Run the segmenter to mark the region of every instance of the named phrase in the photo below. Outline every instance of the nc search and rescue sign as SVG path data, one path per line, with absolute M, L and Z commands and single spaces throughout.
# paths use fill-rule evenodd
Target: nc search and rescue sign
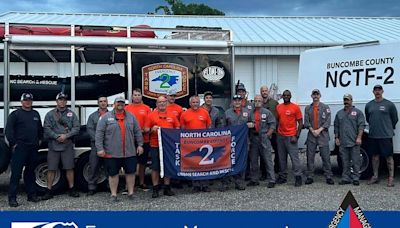
M 300 61 L 298 84 L 298 91 L 303 91 L 297 95 L 298 103 L 310 103 L 310 92 L 316 88 L 320 90 L 325 102 L 341 102 L 343 94 L 348 93 L 352 93 L 354 101 L 366 101 L 371 99 L 373 86 L 379 84 L 383 86 L 385 93 L 385 98 L 392 100 L 399 100 L 398 89 L 400 66 L 400 43 L 385 43 L 381 44 L 349 47 L 336 47 L 308 50 L 301 54 Z

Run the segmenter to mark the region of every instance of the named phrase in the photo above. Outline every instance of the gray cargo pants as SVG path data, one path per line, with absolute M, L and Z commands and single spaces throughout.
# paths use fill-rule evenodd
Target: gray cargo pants
M 98 176 L 97 174 L 102 163 L 102 159 L 101 158 L 97 156 L 97 150 L 94 142 L 91 142 L 91 151 L 89 157 L 89 166 L 88 186 L 88 190 L 93 190 L 93 191 L 97 190 L 97 186 Z
M 277 140 L 279 157 L 280 167 L 279 177 L 286 180 L 287 178 L 287 160 L 288 154 L 290 158 L 292 163 L 292 169 L 295 176 L 301 176 L 302 174 L 301 165 L 299 157 L 298 142 L 294 143 L 290 142 L 291 137 L 289 136 L 283 136 L 278 134 Z
M 343 169 L 342 174 L 342 180 L 351 182 L 352 180 L 355 181 L 359 181 L 360 175 L 361 158 L 360 157 L 360 147 L 361 146 L 358 145 L 351 147 L 346 147 L 340 146 L 339 149 L 340 157 L 341 155 Z M 353 168 L 353 172 L 351 172 L 351 168 Z
M 264 162 L 266 170 L 268 183 L 269 182 L 271 182 L 275 183 L 275 177 L 273 161 L 272 154 L 272 149 L 270 140 L 268 138 L 263 142 L 260 135 L 256 135 L 258 136 L 252 136 L 251 139 L 251 149 L 249 154 L 250 164 L 250 177 L 251 181 L 255 182 L 259 182 L 260 174 L 259 161 L 259 157 Z
M 324 146 L 321 146 L 316 143 L 309 141 L 307 141 L 307 154 L 306 152 L 307 158 L 307 166 L 306 177 L 309 178 L 313 178 L 314 174 L 315 166 L 314 167 L 316 149 L 318 145 L 319 149 L 319 150 L 322 161 L 325 178 L 332 178 L 333 174 L 332 174 L 330 158 L 330 152 L 329 147 L 328 145 Z

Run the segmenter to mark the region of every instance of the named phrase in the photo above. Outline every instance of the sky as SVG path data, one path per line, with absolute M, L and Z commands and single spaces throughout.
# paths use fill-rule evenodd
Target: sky
M 400 1 L 396 0 L 298 0 L 243 0 L 239 1 L 235 0 L 181 0 L 185 3 L 203 3 L 224 12 L 227 16 L 333 16 L 378 17 L 400 17 Z M 10 11 L 43 12 L 78 13 L 105 13 L 128 14 L 141 14 L 151 12 L 159 5 L 166 5 L 165 0 L 110 0 L 106 1 L 86 0 L 0 0 L 0 14 Z

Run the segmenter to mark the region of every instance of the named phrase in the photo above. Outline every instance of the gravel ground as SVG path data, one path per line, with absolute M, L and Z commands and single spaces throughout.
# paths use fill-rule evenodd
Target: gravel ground
M 257 210 L 266 211 L 333 211 L 337 210 L 348 190 L 352 191 L 362 210 L 377 211 L 382 210 L 389 211 L 400 210 L 400 190 L 400 178 L 395 179 L 395 187 L 391 188 L 386 187 L 386 176 L 382 175 L 382 181 L 376 185 L 368 186 L 366 180 L 362 180 L 360 186 L 347 185 L 343 186 L 338 185 L 340 178 L 337 172 L 336 157 L 331 157 L 335 176 L 335 186 L 326 185 L 321 168 L 321 158 L 317 156 L 316 163 L 317 169 L 313 184 L 295 188 L 293 177 L 289 174 L 288 184 L 278 185 L 272 189 L 266 188 L 267 182 L 262 182 L 258 187 L 249 187 L 244 191 L 236 191 L 231 185 L 231 190 L 222 193 L 218 191 L 219 182 L 215 182 L 211 187 L 213 191 L 209 193 L 191 193 L 191 188 L 175 189 L 176 195 L 171 197 L 161 196 L 156 199 L 151 199 L 151 191 L 144 192 L 140 190 L 135 191 L 136 197 L 131 201 L 125 196 L 120 196 L 121 201 L 116 203 L 109 201 L 109 192 L 100 192 L 91 197 L 82 192 L 80 198 L 72 198 L 65 195 L 57 195 L 53 199 L 36 203 L 27 202 L 25 193 L 20 193 L 18 199 L 20 206 L 16 209 L 8 207 L 7 199 L 8 177 L 7 173 L 0 175 L 0 211 L 13 210 L 50 211 L 73 210 L 79 211 L 90 210 L 135 211 L 164 210 L 197 211 L 195 210 L 227 211 L 238 210 L 253 211 Z M 305 165 L 305 153 L 300 156 Z

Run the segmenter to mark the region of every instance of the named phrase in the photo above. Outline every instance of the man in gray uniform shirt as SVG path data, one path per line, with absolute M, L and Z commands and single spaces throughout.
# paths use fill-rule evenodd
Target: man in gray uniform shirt
M 330 185 L 334 184 L 332 177 L 333 175 L 331 169 L 330 155 L 329 144 L 329 129 L 331 122 L 331 112 L 329 106 L 319 101 L 321 96 L 319 89 L 314 89 L 311 94 L 311 98 L 313 99 L 313 103 L 305 107 L 304 114 L 304 127 L 309 130 L 306 143 L 307 147 L 307 170 L 306 174 L 307 178 L 304 184 L 312 184 L 315 167 L 314 166 L 315 156 L 317 145 L 319 148 L 320 155 L 322 159 L 324 174 L 326 178 L 326 183 Z
M 107 97 L 103 96 L 98 96 L 98 109 L 89 116 L 87 124 L 87 131 L 90 137 L 91 143 L 91 150 L 89 158 L 89 164 L 88 191 L 87 195 L 93 195 L 96 193 L 97 189 L 98 173 L 100 166 L 102 162 L 101 158 L 97 156 L 97 150 L 95 144 L 95 137 L 96 129 L 99 118 L 108 112 L 107 105 L 108 107 L 108 102 Z
M 335 144 L 339 146 L 339 150 L 342 161 L 343 166 L 342 179 L 339 183 L 339 185 L 349 184 L 352 183 L 357 186 L 359 185 L 360 169 L 361 162 L 360 155 L 360 146 L 362 142 L 362 136 L 365 126 L 365 118 L 363 113 L 352 105 L 353 99 L 351 94 L 345 94 L 343 98 L 344 102 L 344 109 L 339 110 L 336 115 L 334 122 Z M 351 164 L 353 167 L 353 172 L 351 172 Z M 350 176 L 353 174 L 353 177 Z
M 372 159 L 373 175 L 367 184 L 373 184 L 378 183 L 378 173 L 380 161 L 380 155 L 386 158 L 389 175 L 387 186 L 392 188 L 394 185 L 394 171 L 393 148 L 393 144 L 392 139 L 394 135 L 394 131 L 396 124 L 398 121 L 398 115 L 396 107 L 393 103 L 382 96 L 384 91 L 381 85 L 374 85 L 373 92 L 375 99 L 367 103 L 365 110 L 366 119 L 369 124 L 369 135 L 368 135 L 370 143 L 368 148 L 372 151 L 373 156 Z
M 212 122 L 211 123 L 211 128 L 218 128 L 223 127 L 223 117 L 217 107 L 212 106 L 213 102 L 213 94 L 211 91 L 207 91 L 205 92 L 204 93 L 204 103 L 201 107 L 207 110 L 210 116 Z
M 71 110 L 66 107 L 67 101 L 67 95 L 61 92 L 56 97 L 56 108 L 47 113 L 44 120 L 44 135 L 48 140 L 48 149 L 49 149 L 47 157 L 48 166 L 47 181 L 47 190 L 42 199 L 46 200 L 53 197 L 51 191 L 57 168 L 58 170 L 60 159 L 66 173 L 69 189 L 69 196 L 74 197 L 79 197 L 79 193 L 74 189 L 74 161 L 75 155 L 73 137 L 79 134 L 80 128 L 80 124 L 77 115 Z
M 238 94 L 233 96 L 233 107 L 229 109 L 225 112 L 225 126 L 236 126 L 244 124 L 247 124 L 248 128 L 254 128 L 254 118 L 253 113 L 246 108 L 247 107 L 242 107 L 242 100 L 243 98 L 239 95 Z M 235 188 L 238 190 L 245 190 L 244 180 L 245 170 L 241 173 L 233 176 L 233 179 L 235 183 Z M 222 187 L 221 185 L 220 191 L 226 191 L 228 188 L 228 180 L 230 179 L 226 177 L 222 179 Z
M 255 95 L 254 100 L 255 107 L 253 112 L 255 127 L 250 130 L 251 150 L 249 151 L 250 165 L 250 177 L 251 181 L 246 186 L 255 186 L 259 185 L 260 172 L 259 163 L 259 158 L 264 161 L 264 169 L 266 169 L 268 183 L 267 187 L 272 189 L 275 185 L 275 176 L 273 164 L 272 153 L 272 149 L 270 140 L 272 136 L 272 134 L 276 128 L 276 120 L 273 114 L 267 109 L 262 107 L 263 99 L 260 95 Z

